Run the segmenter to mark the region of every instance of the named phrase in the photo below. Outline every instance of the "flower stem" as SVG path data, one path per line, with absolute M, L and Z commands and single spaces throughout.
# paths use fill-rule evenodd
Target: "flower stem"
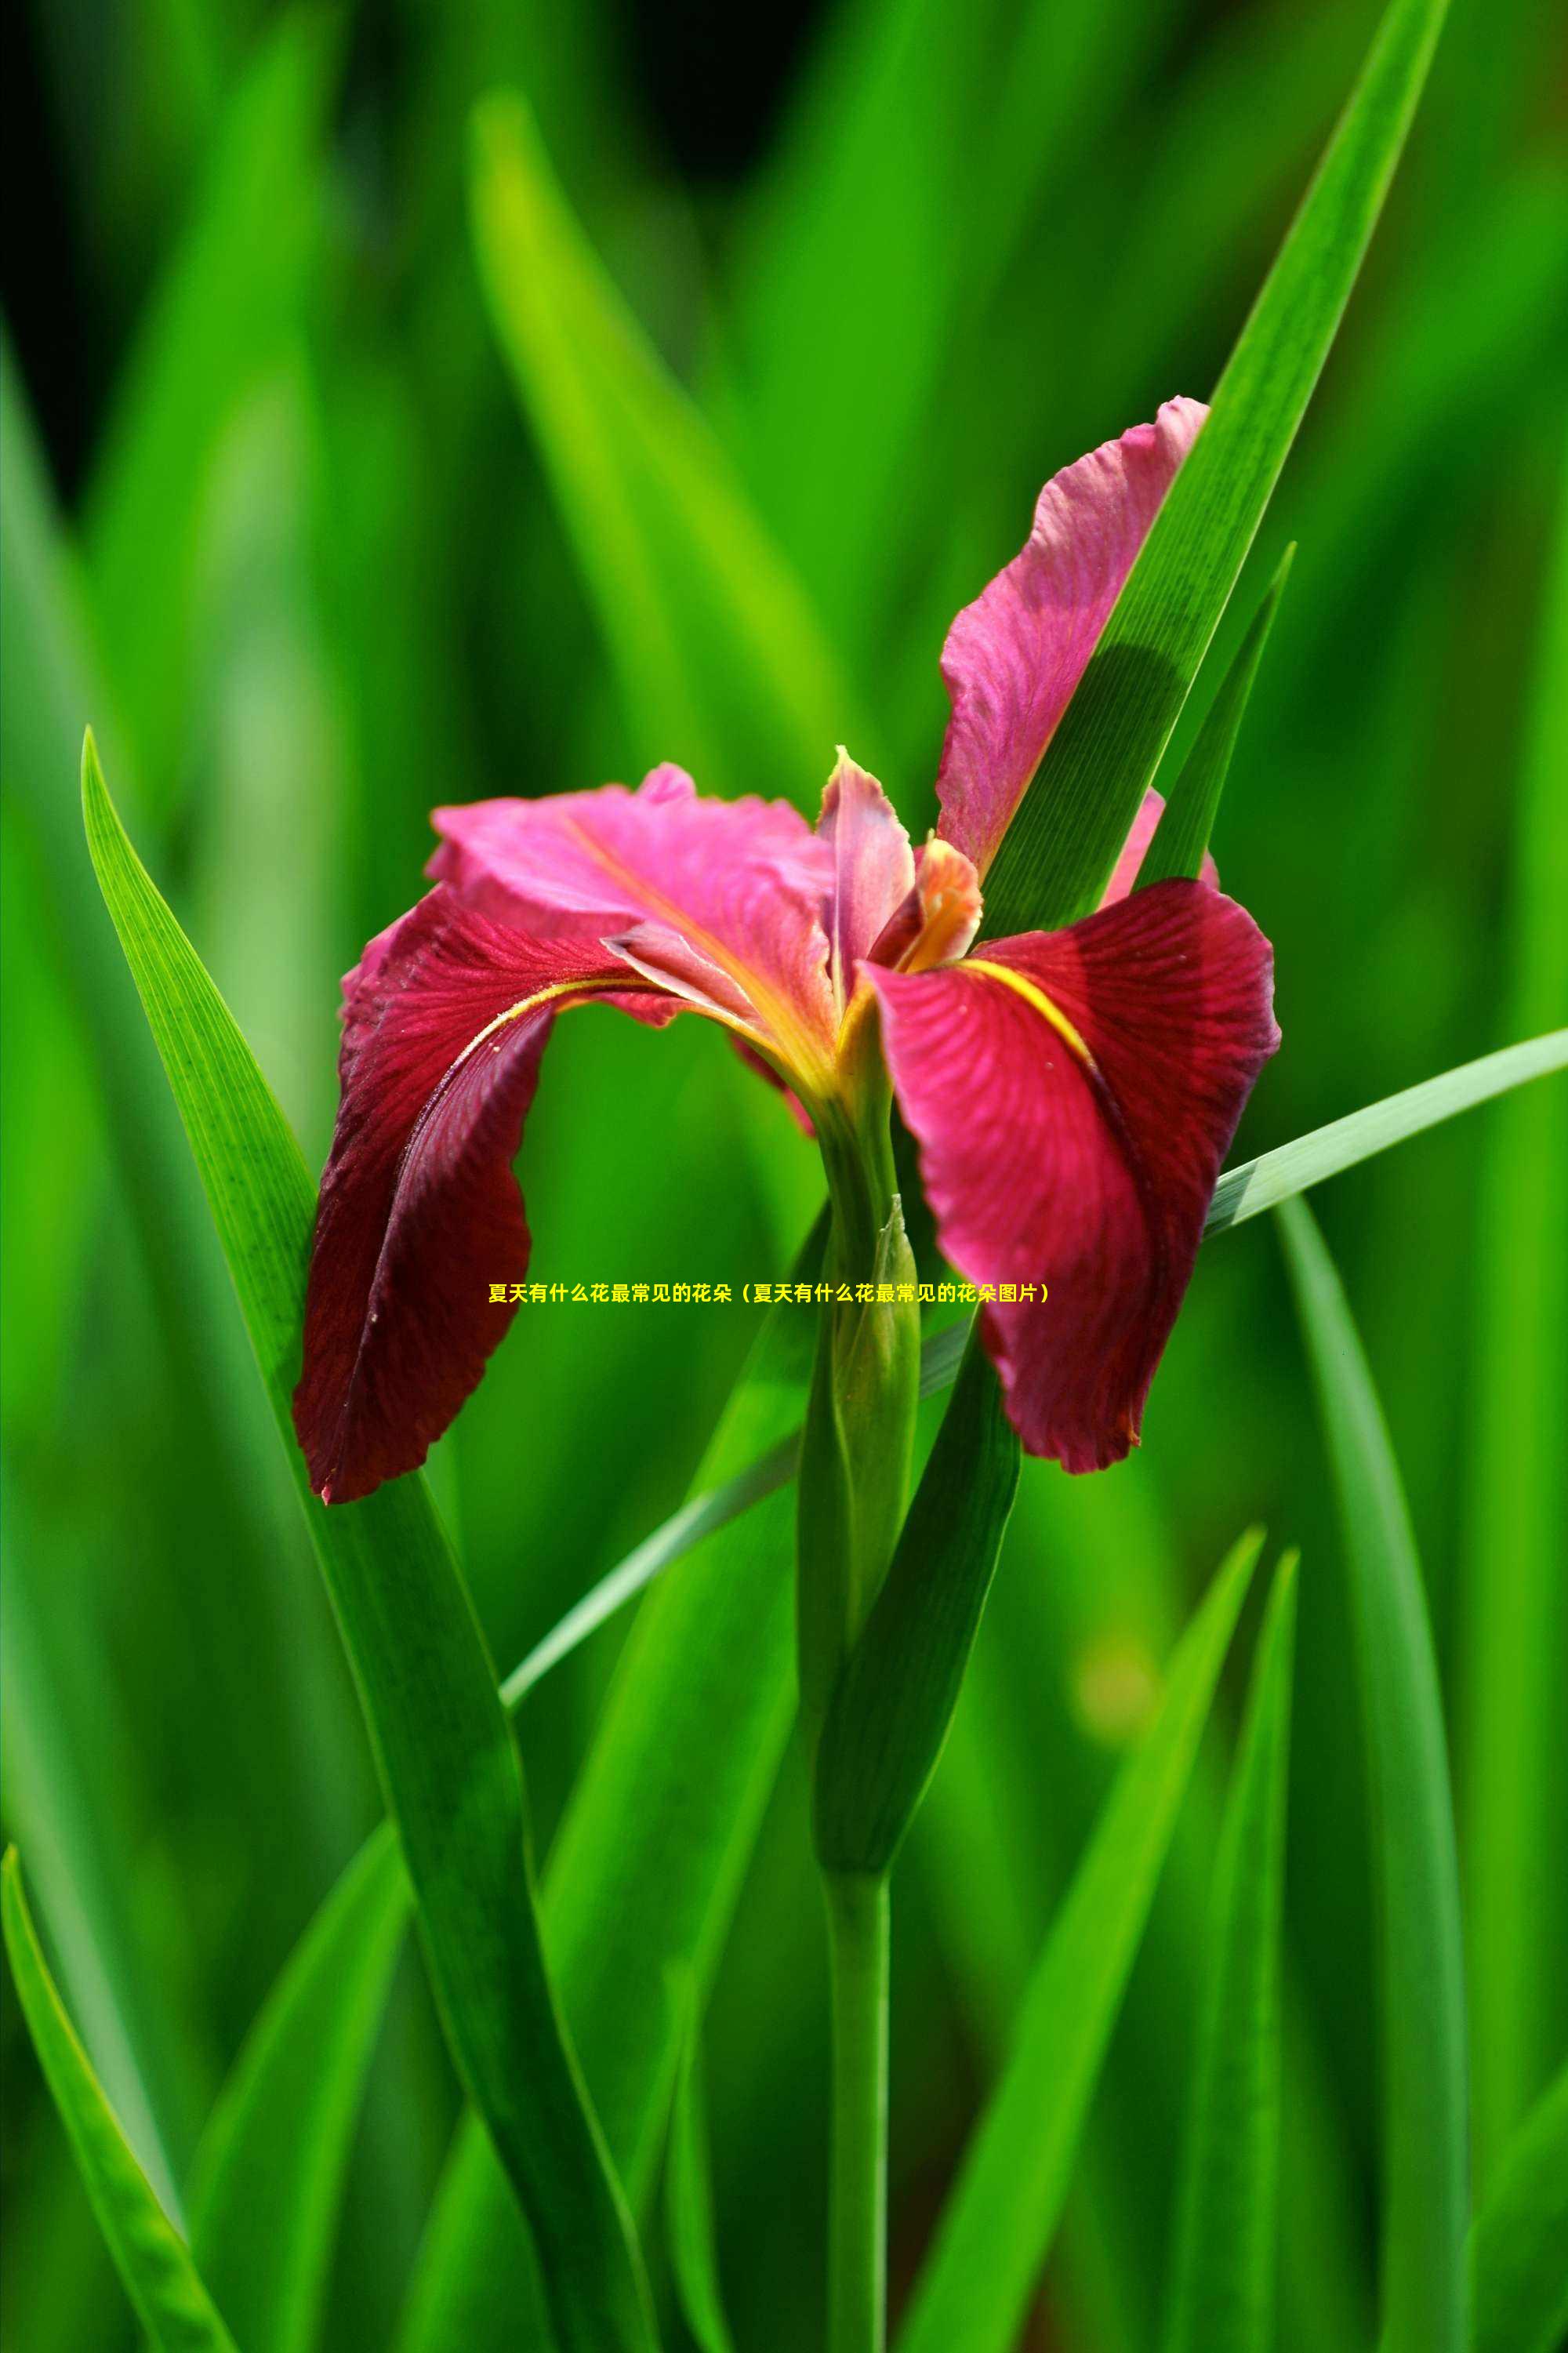
M 882 2353 L 886 2341 L 886 2286 L 889 1905 L 888 1878 L 825 1872 L 832 1997 L 833 2067 L 827 2353 Z

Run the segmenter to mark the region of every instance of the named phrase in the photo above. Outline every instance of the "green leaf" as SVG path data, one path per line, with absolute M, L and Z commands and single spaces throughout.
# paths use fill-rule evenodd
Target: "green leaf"
M 239 403 L 306 325 L 307 294 L 324 226 L 321 152 L 340 42 L 327 14 L 300 9 L 281 15 L 258 47 L 221 126 L 186 228 L 147 310 L 113 401 L 85 507 L 84 537 L 95 620 L 142 775 L 166 811 L 179 785 L 191 667 L 202 622 L 201 540 L 214 461 Z
M 616 675 L 631 743 L 642 765 L 671 758 L 695 771 L 706 789 L 730 794 L 762 784 L 795 797 L 814 794 L 854 715 L 849 697 L 803 593 L 750 505 L 739 479 L 698 409 L 667 372 L 571 216 L 523 100 L 509 93 L 491 97 L 475 113 L 471 189 L 476 250 L 497 333 L 529 417 Z
M 220 2317 L 186 2247 L 166 2215 L 132 2151 L 71 2025 L 46 1963 L 26 1901 L 16 1850 L 11 1849 L 0 1867 L 0 1903 L 5 1943 L 22 2010 L 54 2103 L 69 2137 L 81 2177 L 117 2270 L 143 2328 L 158 2353 L 237 2353 L 235 2342 Z
M 1466 2034 L 1457 1856 L 1439 1686 L 1421 1575 L 1396 1462 L 1348 1303 L 1309 1209 L 1298 1201 L 1279 1210 L 1281 1234 L 1325 1427 L 1350 1573 L 1372 1800 L 1381 1940 L 1384 2125 L 1382 2295 L 1384 2353 L 1460 2353 L 1468 2341 L 1465 2242 L 1468 2221 L 1468 2136 Z
M 734 2343 L 725 2315 L 719 2267 L 710 2165 L 702 2087 L 700 2017 L 694 2002 L 677 2078 L 667 2167 L 667 2211 L 671 2270 L 682 2316 L 700 2353 L 734 2353 Z
M 777 1493 L 701 1543 L 647 1598 L 629 1635 L 545 1873 L 543 1909 L 548 1947 L 582 2065 L 635 2211 L 641 2211 L 654 2184 L 686 2022 L 673 1989 L 682 1982 L 707 1989 L 788 1737 L 794 1712 L 793 1517 L 789 1494 Z M 489 2308 L 477 2322 L 468 2303 L 471 2280 L 505 2273 L 518 2258 L 519 2236 L 489 2147 L 470 2122 L 460 2128 L 420 2264 L 399 2353 L 441 2353 L 457 2342 L 468 2353 L 510 2353 L 506 2312 Z M 696 1476 L 699 1489 L 741 1472 L 798 1429 L 809 1370 L 810 1321 L 788 1308 L 770 1315 Z M 820 1228 L 796 1263 L 803 1278 L 820 1258 Z
M 1296 1556 L 1288 1554 L 1279 1568 L 1253 1671 L 1251 1696 L 1215 1865 L 1212 1965 L 1205 1989 L 1199 2047 L 1178 2191 L 1178 2221 L 1164 2353 L 1251 2353 L 1273 2340 L 1282 2057 L 1279 1984 L 1291 1691 L 1296 1609 Z
M 464 2087 L 489 2130 L 536 2238 L 564 2353 L 649 2345 L 652 2333 L 635 2239 L 554 2006 L 535 1913 L 521 1768 L 478 1621 L 421 1479 L 397 1481 L 362 1504 L 329 1511 L 310 1497 L 289 1418 L 313 1194 L 298 1146 L 219 996 L 131 848 L 109 798 L 89 735 L 83 754 L 84 809 L 92 859 L 184 1122 L 359 1685 L 386 1799 L 400 1834 L 443 2025 Z
M 1159 1715 L 1121 1773 L 1034 1972 L 1006 2064 L 965 2158 L 899 2338 L 900 2353 L 1005 2353 L 1014 2345 L 1058 2223 L 1081 2134 L 1220 1672 L 1263 1538 L 1252 1531 L 1233 1548 L 1173 1659 Z
M 1568 1068 L 1568 1029 L 1561 1029 L 1485 1056 L 1343 1117 L 1220 1176 L 1205 1221 L 1205 1240 L 1297 1195 L 1393 1145 L 1533 1079 Z
M 1492 2190 L 1476 2218 L 1469 2238 L 1473 2303 L 1472 2353 L 1557 2353 L 1568 2334 L 1568 2069 L 1563 2067 L 1503 2155 Z
M 879 1876 L 887 1871 L 934 1770 L 947 1735 L 1016 1491 L 1020 1466 L 1019 1442 L 1005 1418 L 996 1377 L 973 1328 L 953 1398 L 942 1424 L 877 1601 L 835 1687 L 816 1760 L 814 1832 L 819 1859 L 831 1870 Z
M 192 2245 L 198 2265 L 248 2353 L 309 2353 L 318 2341 L 324 2295 L 358 2110 L 408 1918 L 408 1891 L 400 1852 L 390 1824 L 384 1824 L 366 1842 L 300 1939 L 250 2031 L 204 2136 L 189 2195 Z
M 1138 875 L 1135 887 L 1141 889 L 1162 880 L 1199 875 L 1207 850 L 1224 787 L 1255 680 L 1295 554 L 1294 544 L 1286 550 L 1179 774 Z
M 1568 1651 L 1568 1453 L 1562 1436 L 1568 1424 L 1568 1220 L 1563 1219 L 1563 1176 L 1568 1163 L 1568 1089 L 1558 1087 L 1512 1103 L 1488 1126 L 1474 1269 L 1474 1331 L 1461 1588 L 1458 1754 L 1465 1861 L 1478 2178 L 1480 2185 L 1568 2042 L 1568 1909 L 1560 1853 L 1568 1809 L 1568 1750 L 1563 1739 L 1562 1663 Z M 1568 772 L 1568 470 L 1565 466 L 1514 821 L 1510 902 L 1500 934 L 1511 963 L 1503 1019 L 1520 1031 L 1560 1017 L 1568 998 L 1568 828 L 1563 826 L 1563 779 Z
M 1414 115 L 1446 11 L 1446 0 L 1391 0 L 1360 79 L 1217 386 L 1210 416 L 1163 505 L 1081 681 L 1000 847 L 986 882 L 985 930 L 991 937 L 1068 923 L 1094 909 L 1219 622 L 1338 328 Z

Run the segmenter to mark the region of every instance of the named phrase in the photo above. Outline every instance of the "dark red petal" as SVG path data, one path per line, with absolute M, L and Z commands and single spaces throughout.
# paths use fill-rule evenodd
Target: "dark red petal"
M 345 984 L 339 1117 L 321 1187 L 306 1297 L 303 1373 L 294 1398 L 294 1420 L 313 1487 L 329 1504 L 353 1501 L 420 1463 L 473 1388 L 516 1309 L 490 1303 L 490 1285 L 521 1282 L 529 1265 L 530 1236 L 512 1168 L 554 1014 L 590 997 L 662 1025 L 679 1005 L 636 984 L 595 938 L 558 935 L 539 942 L 464 906 L 440 886 L 372 945 Z
M 1120 1461 L 1137 1440 L 1144 1399 L 1191 1274 L 1209 1198 L 1247 1096 L 1279 1037 L 1272 1017 L 1272 951 L 1245 910 L 1208 886 L 1176 881 L 1152 886 L 1063 931 L 986 944 L 965 963 L 918 976 L 867 968 L 882 1001 L 884 1044 L 901 1109 L 920 1145 L 922 1176 L 945 1255 L 973 1283 L 1048 1285 L 1048 1300 L 985 1306 L 981 1330 L 1003 1381 L 1009 1414 L 1027 1450 L 1083 1472 Z

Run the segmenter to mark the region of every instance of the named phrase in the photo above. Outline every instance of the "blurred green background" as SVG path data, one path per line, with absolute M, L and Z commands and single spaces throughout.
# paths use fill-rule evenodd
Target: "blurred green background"
M 1040 482 L 1179 390 L 1210 388 L 1347 87 L 1373 22 L 1368 0 L 843 0 L 741 21 L 715 0 L 387 0 L 328 16 L 252 0 L 24 0 L 8 16 L 4 443 L 5 1831 L 19 1841 L 83 2036 L 155 2180 L 179 2182 L 215 2091 L 279 1963 L 375 1811 L 355 1704 L 161 1073 L 79 838 L 76 762 L 86 722 L 142 851 L 215 973 L 315 1162 L 334 1108 L 336 976 L 417 892 L 436 801 L 638 776 L 656 758 L 690 765 L 705 789 L 786 793 L 814 811 L 837 735 L 879 771 L 911 827 L 932 816 L 951 613 L 1016 549 Z M 1532 0 L 1459 0 L 1402 176 L 1223 644 L 1290 538 L 1300 550 L 1222 812 L 1216 851 L 1276 945 L 1284 1050 L 1259 1086 L 1237 1157 L 1561 1019 L 1561 797 L 1532 780 L 1546 740 L 1543 611 L 1562 482 L 1568 168 L 1561 29 Z M 1298 1728 L 1292 1769 L 1282 2342 L 1301 2353 L 1369 2341 L 1376 2101 L 1362 1760 L 1349 1685 L 1349 1624 L 1318 1433 L 1274 1240 L 1266 1220 L 1205 1250 L 1140 1455 L 1092 1482 L 1029 1466 L 963 1707 L 932 1796 L 900 1866 L 895 1970 L 893 2271 L 907 2279 L 988 2078 L 1018 1987 L 1119 1752 L 1145 1718 L 1173 1634 L 1224 1547 L 1249 1520 L 1303 1547 Z M 1568 2044 L 1568 1760 L 1554 1684 L 1567 1644 L 1561 1088 L 1551 1083 L 1342 1177 L 1318 1199 L 1361 1322 L 1411 1496 L 1446 1675 L 1468 1903 L 1479 2177 Z M 433 1466 L 497 1657 L 507 1665 L 679 1498 L 755 1321 L 743 1306 L 529 1311 Z M 816 1206 L 810 1148 L 701 1024 L 655 1038 L 595 1012 L 563 1025 L 523 1156 L 536 1268 L 547 1280 L 730 1280 L 782 1272 Z M 797 1773 L 786 1769 L 724 1962 L 707 2038 L 719 2200 L 732 2316 L 742 2343 L 813 2342 L 819 2298 L 826 2044 L 817 1902 Z M 1229 1705 L 1141 1956 L 1038 2322 L 1038 2345 L 1129 2353 L 1151 2341 L 1163 2274 Z M 457 2097 L 416 1967 L 403 1977 L 372 2084 L 327 2340 L 388 2344 Z M 6 1987 L 4 2305 L 16 2353 L 133 2341 Z M 469 220 L 470 116 L 501 85 L 525 93 L 571 215 L 535 181 L 512 294 L 521 406 L 488 306 Z M 582 1752 L 622 1629 L 607 1630 L 531 1702 L 521 1733 L 542 1842 Z M 574 215 L 608 280 L 576 270 Z

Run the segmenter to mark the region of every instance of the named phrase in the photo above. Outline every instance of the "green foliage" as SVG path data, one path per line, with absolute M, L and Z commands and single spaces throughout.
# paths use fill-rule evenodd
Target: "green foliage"
M 123 2285 L 157 2353 L 236 2353 L 235 2343 L 195 2269 L 189 2250 L 171 2224 L 128 2143 L 68 2017 L 44 1958 L 22 1889 L 19 1862 L 13 1848 L 0 1865 L 0 1902 L 6 1954 L 32 2041 L 58 2114 L 69 2136 L 80 2174 Z
M 1568 2329 L 1568 2071 L 1565 2067 L 1545 2093 L 1504 2154 L 1492 2191 L 1476 2217 L 1470 2239 L 1474 2353 L 1553 2353 Z
M 1081 2132 L 1234 1628 L 1263 1541 L 1256 1530 L 1238 1540 L 1172 1662 L 1159 1715 L 1123 1769 L 1032 1976 L 1005 2069 L 976 2130 L 898 2340 L 901 2353 L 921 2353 L 962 2342 L 977 2353 L 1002 2353 L 1013 2343 L 1058 2221 Z
M 1390 2353 L 1461 2353 L 1468 2336 L 1464 2250 L 1468 2214 L 1468 2113 L 1458 1869 L 1441 1702 L 1426 1599 L 1405 1497 L 1387 1430 L 1343 1292 L 1308 1208 L 1296 1201 L 1279 1210 L 1288 1262 L 1314 1374 L 1336 1487 L 1352 1588 L 1363 1725 L 1369 1762 L 1383 1951 L 1382 1996 L 1384 2114 L 1383 2257 L 1384 2341 Z
M 203 2137 L 190 2197 L 192 2246 L 203 2274 L 249 2353 L 307 2353 L 319 2340 L 327 2276 L 339 2223 L 353 2129 L 408 1919 L 407 1885 L 396 1841 L 389 1828 L 374 1836 L 312 1922 L 252 2029 Z
M 1255 1665 L 1247 1715 L 1216 1860 L 1211 1974 L 1205 1988 L 1198 2055 L 1179 2185 L 1177 2233 L 1164 2348 L 1167 2353 L 1244 2353 L 1271 2341 L 1277 2254 L 1277 2206 L 1282 2059 L 1279 1989 L 1291 1686 L 1296 1624 L 1296 1558 L 1287 1555 L 1277 1573 Z
M 311 1208 L 310 1187 L 297 1145 L 217 993 L 133 853 L 110 804 L 89 735 L 83 755 L 83 807 L 95 867 L 174 1092 L 310 1524 L 312 1539 L 353 1659 L 388 1803 L 396 1821 L 447 2033 L 465 2087 L 483 2117 L 540 2244 L 552 2311 L 566 2348 L 646 2345 L 652 2337 L 636 2242 L 553 2003 L 535 1912 L 521 1767 L 482 1637 L 420 1479 L 386 1485 L 365 1503 L 330 1512 L 309 1495 L 289 1415 Z
M 1208 419 L 1162 508 L 1082 681 L 1003 843 L 987 881 L 985 930 L 1000 937 L 1033 924 L 1066 923 L 1094 909 L 1228 600 L 1333 340 L 1406 138 L 1446 12 L 1447 0 L 1390 0 L 1377 39 L 1304 201 L 1218 384 Z

